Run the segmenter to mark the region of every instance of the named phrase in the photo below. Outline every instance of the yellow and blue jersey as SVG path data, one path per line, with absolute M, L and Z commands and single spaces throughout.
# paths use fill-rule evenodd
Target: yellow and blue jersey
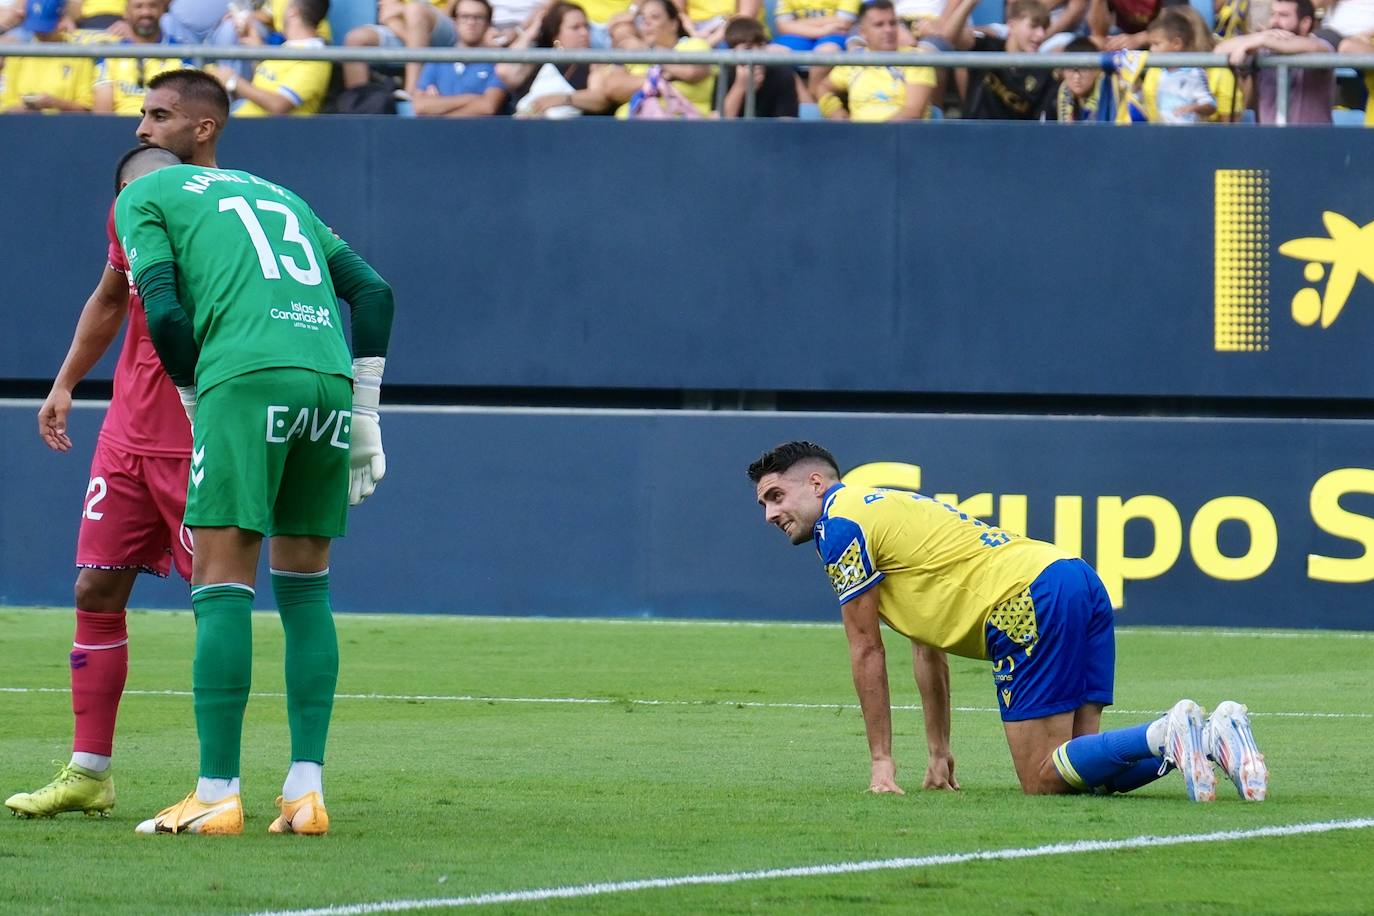
M 0 84 L 0 112 L 20 106 L 25 96 L 44 94 L 75 103 L 87 109 L 92 108 L 94 64 L 90 58 L 64 58 L 10 57 L 6 62 Z
M 141 115 L 148 81 L 164 72 L 193 66 L 192 60 L 176 57 L 142 59 L 132 58 L 104 58 L 96 64 L 95 86 L 111 85 L 113 90 L 113 114 L 133 116 Z M 120 42 L 128 45 L 132 42 Z
M 989 641 L 1000 632 L 1017 639 L 1021 628 L 1035 623 L 1028 595 L 1030 586 L 1047 567 L 1070 556 L 1053 545 L 1013 534 L 989 525 L 949 505 L 910 491 L 858 488 L 837 484 L 825 493 L 822 512 L 813 532 L 815 544 L 841 605 L 872 589 L 877 589 L 879 615 L 893 629 L 917 641 L 967 658 L 990 659 Z
M 839 16 L 852 20 L 857 20 L 860 6 L 859 0 L 779 0 L 775 10 L 775 19 L 780 21 L 835 16 Z
M 879 122 L 888 120 L 898 113 L 906 103 L 908 86 L 936 86 L 936 77 L 933 68 L 908 66 L 904 67 L 847 65 L 833 68 L 827 76 L 834 89 L 847 94 L 847 107 L 853 122 Z
M 258 63 L 252 82 L 254 87 L 282 95 L 294 103 L 289 115 L 311 115 L 319 112 L 327 93 L 333 65 L 327 61 L 268 60 Z M 270 114 L 263 108 L 250 100 L 240 100 L 231 111 L 235 117 L 261 117 Z M 316 39 L 300 41 L 300 47 L 322 47 L 323 43 Z

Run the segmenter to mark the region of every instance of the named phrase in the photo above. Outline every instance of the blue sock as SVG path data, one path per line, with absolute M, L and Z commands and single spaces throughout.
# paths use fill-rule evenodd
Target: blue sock
M 1110 793 L 1125 793 L 1149 784 L 1164 775 L 1161 771 L 1163 761 L 1159 758 L 1152 757 L 1133 764 L 1127 769 L 1111 777 L 1100 787 L 1102 791 Z M 1171 765 L 1165 769 L 1165 773 L 1173 769 Z
M 1086 791 L 1107 786 L 1117 778 L 1136 768 L 1137 763 L 1152 760 L 1157 769 L 1159 762 L 1146 737 L 1149 723 L 1096 735 L 1081 736 L 1073 739 L 1056 749 L 1053 756 L 1054 765 L 1061 776 L 1071 786 L 1081 791 Z

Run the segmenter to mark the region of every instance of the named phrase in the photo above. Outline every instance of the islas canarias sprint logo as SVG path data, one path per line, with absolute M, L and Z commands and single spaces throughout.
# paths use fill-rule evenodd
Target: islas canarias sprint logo
M 1266 352 L 1270 346 L 1270 177 L 1267 169 L 1224 169 L 1214 172 L 1214 350 L 1221 352 Z M 1308 285 L 1278 294 L 1287 302 L 1287 319 L 1304 328 L 1329 329 L 1337 321 L 1361 278 L 1374 284 L 1374 220 L 1364 225 L 1337 211 L 1322 211 L 1319 223 L 1326 234 L 1283 240 L 1276 249 L 1279 255 L 1304 262 L 1303 277 Z

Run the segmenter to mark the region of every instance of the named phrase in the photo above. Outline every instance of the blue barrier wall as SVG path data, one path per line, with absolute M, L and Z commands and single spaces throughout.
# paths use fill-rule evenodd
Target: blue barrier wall
M 1374 133 L 1303 129 L 1079 129 L 1017 124 L 849 125 L 750 123 L 716 125 L 480 122 L 332 118 L 231 125 L 220 161 L 263 173 L 298 190 L 396 284 L 400 305 L 390 382 L 441 385 L 1369 398 L 1374 395 L 1374 364 L 1362 352 L 1374 331 L 1374 282 L 1357 270 L 1360 247 L 1349 233 L 1374 222 Z M 78 308 L 100 271 L 111 164 L 132 141 L 133 120 L 111 118 L 0 119 L 0 161 L 7 175 L 0 246 L 11 266 L 7 305 L 26 317 L 0 335 L 0 378 L 49 379 L 64 354 Z M 1317 239 L 1292 257 L 1279 250 L 1295 239 Z
M 567 615 L 633 615 L 834 620 L 838 611 L 813 549 L 792 547 L 762 519 L 743 469 L 763 448 L 801 436 L 829 444 L 846 467 L 879 460 L 919 466 L 883 480 L 960 502 L 970 513 L 1060 543 L 1096 564 L 1121 607 L 1122 623 L 1374 628 L 1374 480 L 1369 447 L 1374 422 L 924 416 L 815 414 L 417 409 L 391 408 L 384 415 L 389 474 L 374 498 L 352 513 L 350 536 L 337 544 L 332 566 L 337 605 L 344 610 Z M 85 404 L 72 415 L 73 453 L 51 454 L 34 435 L 36 401 L 0 405 L 0 603 L 69 603 L 75 538 L 100 411 Z M 146 578 L 135 594 L 136 605 L 186 607 L 185 586 Z

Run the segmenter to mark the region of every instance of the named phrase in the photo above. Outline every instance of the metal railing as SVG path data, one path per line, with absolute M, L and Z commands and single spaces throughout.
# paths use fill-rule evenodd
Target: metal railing
M 0 44 L 0 57 L 163 58 L 173 56 L 195 61 L 199 67 L 205 60 L 292 60 L 386 64 L 422 63 L 611 64 L 701 64 L 717 66 L 766 65 L 835 67 L 845 65 L 983 69 L 1021 68 L 1030 69 L 1080 68 L 1100 69 L 1102 57 L 1099 53 L 919 52 L 782 52 L 762 50 L 717 50 L 705 51 L 580 49 L 415 48 L 240 46 L 40 42 L 25 44 Z M 1312 53 L 1291 55 L 1266 55 L 1251 59 L 1255 68 L 1276 70 L 1276 122 L 1281 125 L 1288 123 L 1291 70 L 1351 68 L 1360 70 L 1374 69 L 1374 55 Z M 1213 53 L 1150 54 L 1147 67 L 1184 67 L 1229 68 L 1227 56 Z M 752 80 L 747 82 L 745 116 L 753 116 L 755 88 Z

